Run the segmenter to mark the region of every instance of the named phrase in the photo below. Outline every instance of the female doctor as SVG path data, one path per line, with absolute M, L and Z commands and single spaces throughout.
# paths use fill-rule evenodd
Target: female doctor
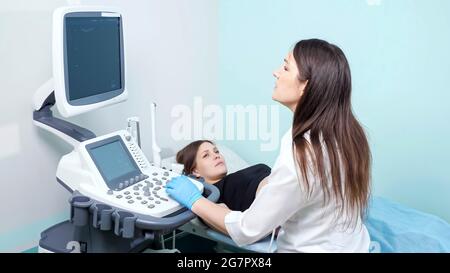
M 166 192 L 174 199 L 188 208 L 215 228 L 231 237 L 236 244 L 240 246 L 253 243 L 266 236 L 277 227 L 281 226 L 277 240 L 277 252 L 368 252 L 370 240 L 368 232 L 362 221 L 369 200 L 371 155 L 365 133 L 352 112 L 351 103 L 351 77 L 348 62 L 340 48 L 323 40 L 312 39 L 299 41 L 286 57 L 282 66 L 273 73 L 276 83 L 272 98 L 290 109 L 293 113 L 292 126 L 282 138 L 279 154 L 271 173 L 267 178 L 267 184 L 262 188 L 250 207 L 243 212 L 229 210 L 204 198 L 195 186 L 184 175 L 175 178 L 167 184 Z

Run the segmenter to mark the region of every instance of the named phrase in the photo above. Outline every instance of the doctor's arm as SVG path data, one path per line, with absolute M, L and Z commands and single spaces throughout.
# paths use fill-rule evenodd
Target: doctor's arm
M 232 211 L 228 207 L 214 203 L 203 197 L 195 185 L 185 176 L 180 176 L 172 179 L 166 186 L 166 190 L 170 197 L 174 199 L 189 209 L 215 229 L 223 233 L 228 235 L 225 225 L 225 216 Z
M 282 224 L 295 213 L 298 209 L 302 199 L 299 190 L 298 182 L 285 166 L 274 169 L 268 180 L 276 183 L 268 183 L 261 188 L 250 208 L 243 212 L 237 211 L 233 211 L 212 202 L 203 197 L 193 183 L 183 176 L 177 177 L 167 184 L 166 190 L 170 196 L 191 210 L 215 229 L 229 235 L 239 246 L 253 243 L 267 235 L 274 229 Z
M 201 218 L 215 229 L 227 235 L 228 235 L 225 225 L 225 216 L 232 211 L 228 208 L 212 202 L 206 198 L 202 197 L 196 201 L 193 205 L 191 210 L 198 216 Z

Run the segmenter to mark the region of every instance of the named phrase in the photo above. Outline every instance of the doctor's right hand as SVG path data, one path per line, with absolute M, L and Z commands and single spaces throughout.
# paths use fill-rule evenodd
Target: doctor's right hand
M 201 193 L 195 185 L 186 176 L 182 175 L 171 179 L 166 185 L 166 191 L 169 196 L 181 204 L 189 209 L 191 209 L 194 203 L 202 197 Z

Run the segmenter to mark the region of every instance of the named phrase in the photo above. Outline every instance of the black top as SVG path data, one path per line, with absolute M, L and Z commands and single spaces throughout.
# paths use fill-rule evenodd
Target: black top
M 225 203 L 231 210 L 240 211 L 244 211 L 249 208 L 255 198 L 257 188 L 262 180 L 270 174 L 271 168 L 264 164 L 258 164 L 227 175 L 218 182 L 214 184 L 220 191 L 220 197 L 217 203 Z

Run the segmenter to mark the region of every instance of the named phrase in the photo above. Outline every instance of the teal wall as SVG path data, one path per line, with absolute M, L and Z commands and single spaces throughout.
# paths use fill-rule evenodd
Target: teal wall
M 344 0 L 340 1 L 324 0 L 309 1 L 291 0 L 219 0 L 219 95 L 222 105 L 243 104 L 270 105 L 275 103 L 270 99 L 274 82 L 271 72 L 281 63 L 284 56 L 298 39 L 322 38 L 338 45 L 343 49 L 350 63 L 353 80 L 353 106 L 356 114 L 368 132 L 373 158 L 373 182 L 374 194 L 384 196 L 413 207 L 440 216 L 450 222 L 450 154 L 450 94 L 448 86 L 450 77 L 450 0 Z M 226 141 L 231 147 L 240 151 L 244 158 L 253 163 L 260 162 L 272 164 L 278 152 L 261 152 L 257 141 L 235 141 Z M 280 113 L 280 132 L 284 131 L 290 126 L 291 114 L 283 108 Z

